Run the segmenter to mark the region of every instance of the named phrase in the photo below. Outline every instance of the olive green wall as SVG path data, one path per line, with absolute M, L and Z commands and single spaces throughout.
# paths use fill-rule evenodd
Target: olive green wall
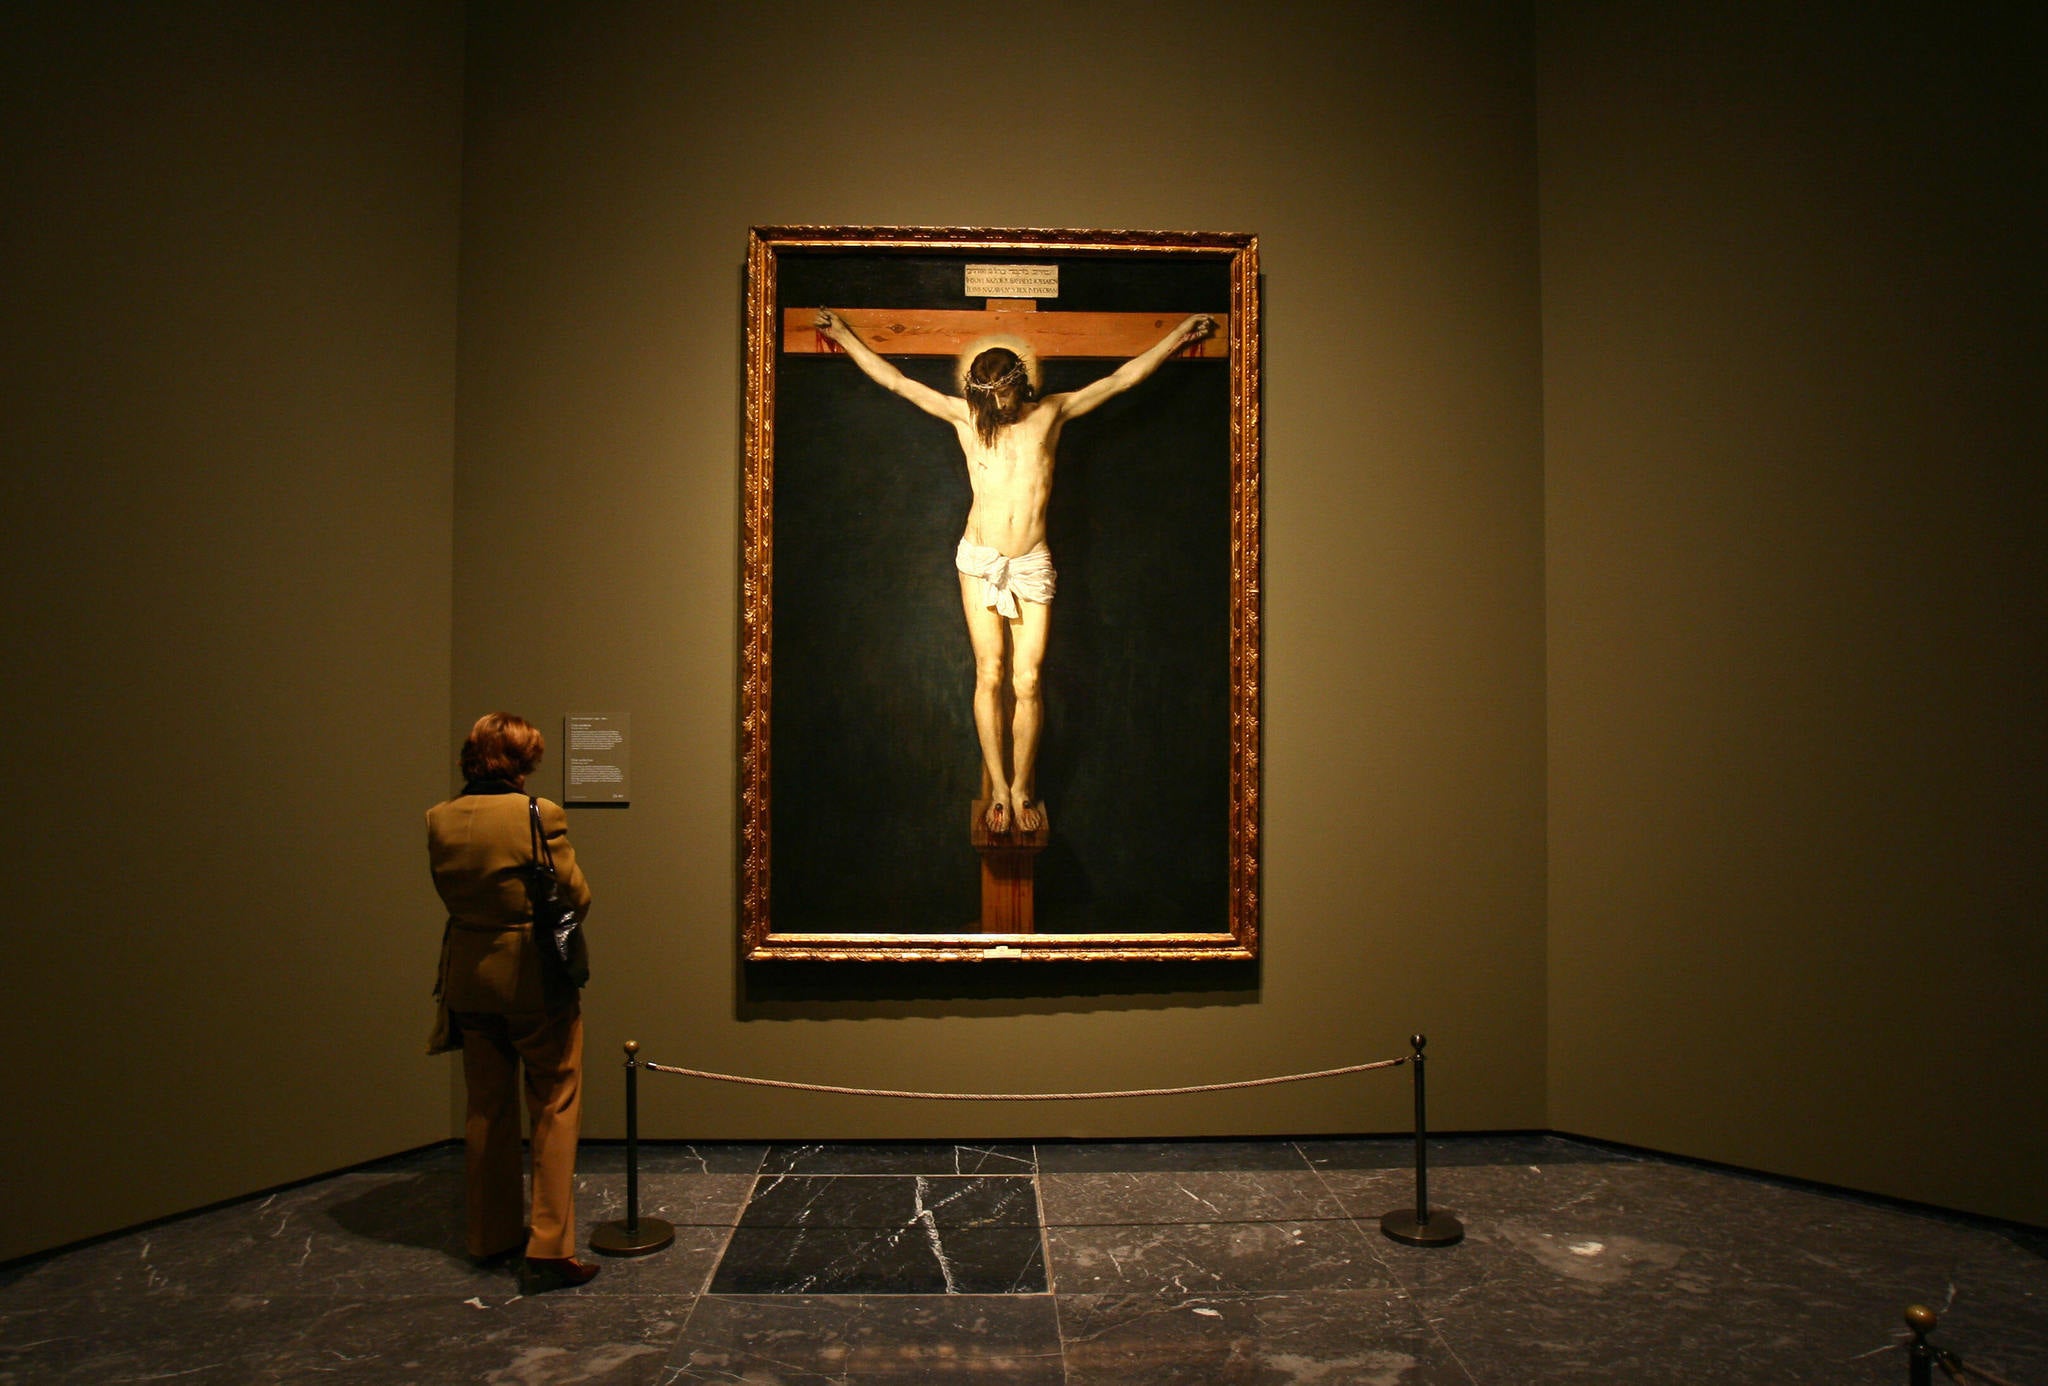
M 2039 34 L 1885 29 L 1860 7 L 1801 7 L 1808 20 L 1567 4 L 1384 5 L 1342 19 L 1197 5 L 1060 8 L 1022 41 L 943 5 L 562 7 L 17 4 L 0 8 L 0 336 L 10 798 L 25 822 L 7 1037 L 18 1075 L 0 1259 L 453 1135 L 451 1062 L 419 1057 L 435 925 L 417 813 L 449 788 L 459 731 L 480 710 L 634 713 L 636 803 L 573 820 L 595 884 L 591 1133 L 619 1134 L 618 1042 L 673 1062 L 833 1081 L 960 1088 L 1174 1083 L 1350 1062 L 1430 1031 L 1443 1127 L 1553 1127 L 2044 1223 L 2041 873 L 2043 442 L 2038 360 L 2041 108 L 2015 71 Z M 1266 961 L 1255 971 L 1023 968 L 739 971 L 733 963 L 741 253 L 748 223 L 807 220 L 1251 229 L 1266 261 Z M 1399 1130 L 1408 1118 L 1402 1077 L 1115 1106 L 914 1107 L 649 1081 L 646 1129 L 661 1136 L 946 1136 Z
M 2048 674 L 2048 429 L 2044 415 L 2043 19 L 2018 5 L 1906 13 L 1895 6 L 1545 5 L 1540 63 L 1549 663 L 1551 1126 L 1562 1129 L 2048 1225 L 2048 1094 L 2044 674 Z
M 1380 6 L 1312 19 L 1224 4 L 1064 7 L 1017 30 L 952 5 L 796 5 L 490 6 L 472 10 L 464 193 L 452 744 L 468 718 L 504 705 L 557 730 L 565 713 L 630 711 L 636 798 L 629 810 L 578 812 L 571 826 L 593 881 L 590 1130 L 618 1134 L 620 1041 L 669 1063 L 850 1084 L 989 1090 L 1191 1083 L 1334 1065 L 1404 1052 L 1411 1030 L 1432 1033 L 1437 1120 L 1458 1128 L 1544 1126 L 1541 491 L 1532 39 L 1520 5 Z M 1266 275 L 1265 961 L 1256 972 L 984 964 L 931 974 L 887 969 L 742 975 L 734 965 L 742 267 L 747 226 L 791 222 L 1207 228 L 1258 232 Z M 1402 1130 L 1410 1117 L 1406 1078 L 1381 1076 L 1142 1104 L 956 1106 L 825 1099 L 650 1079 L 644 1129 L 669 1137 L 879 1137 Z
M 447 1137 L 451 1128 L 445 1063 L 421 1057 L 433 944 L 418 813 L 446 784 L 457 229 L 462 55 L 460 11 L 450 6 L 248 4 L 10 4 L 0 8 L 0 507 L 5 520 L 5 798 L 15 818 L 5 960 L 9 1122 L 0 1138 L 0 1259 Z

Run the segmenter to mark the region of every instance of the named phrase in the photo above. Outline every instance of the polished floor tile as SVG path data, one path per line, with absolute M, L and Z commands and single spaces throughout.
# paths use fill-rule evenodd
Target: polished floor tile
M 1347 1216 L 1343 1207 L 1318 1173 L 1303 1171 L 1192 1171 L 1177 1173 L 1045 1174 L 1038 1181 L 1046 1224 L 1071 1227 L 1119 1224 L 1226 1223 L 1287 1219 L 1322 1220 Z
M 855 1175 L 910 1174 L 1030 1174 L 1037 1171 L 1032 1148 L 1029 1144 L 957 1145 L 925 1143 L 781 1144 L 770 1147 L 760 1168 L 763 1175 L 802 1173 Z
M 752 1175 L 641 1173 L 638 1182 L 640 1216 L 660 1218 L 672 1224 L 727 1228 L 735 1226 L 753 1191 L 755 1181 Z M 600 1222 L 622 1220 L 625 1216 L 625 1181 L 621 1175 L 579 1172 L 575 1181 L 578 1220 L 585 1234 Z
M 1046 1283 L 1035 1191 L 1026 1176 L 889 1175 L 825 1176 L 764 1177 L 735 1230 L 710 1288 L 713 1294 L 1044 1294 Z
M 993 1386 L 1063 1386 L 1066 1380 L 1059 1323 L 1052 1300 L 1045 1296 L 884 1296 L 715 1296 L 701 1301 L 671 1355 L 671 1383 L 747 1383 L 751 1386 L 842 1386 L 846 1383 L 986 1382 Z
M 1476 1382 L 1565 1381 L 1677 1384 L 1704 1380 L 1897 1383 L 1906 1374 L 1895 1347 L 1905 1304 L 1947 1306 L 1939 1341 L 1982 1343 L 1983 1363 L 2048 1365 L 2048 1261 L 1990 1229 L 1778 1183 L 1654 1161 L 1448 1168 L 1431 1186 L 1460 1211 L 1468 1232 L 1461 1245 L 1433 1251 L 1389 1245 L 1385 1259 L 1430 1325 L 1459 1351 Z M 1375 1206 L 1385 1191 L 1367 1173 L 1329 1174 L 1332 1190 L 1348 1205 Z
M 1541 1134 L 1508 1134 L 1483 1137 L 1433 1137 L 1426 1143 L 1429 1168 L 1477 1165 L 1600 1163 L 1625 1160 L 1630 1157 L 1603 1146 Z M 1308 1138 L 1294 1143 L 1308 1164 L 1316 1168 L 1343 1169 L 1414 1169 L 1416 1148 L 1411 1137 L 1375 1137 L 1371 1138 Z
M 1024 1176 L 832 1176 L 797 1175 L 761 1178 L 738 1223 L 744 1228 L 786 1228 L 893 1229 L 929 1221 L 943 1227 L 1037 1227 L 1039 1218 L 1033 1181 Z
M 671 1378 L 664 1366 L 674 1352 L 688 1314 L 689 1300 L 598 1293 L 587 1290 L 526 1299 L 451 1302 L 441 1297 L 414 1296 L 333 1304 L 309 1314 L 265 1352 L 250 1353 L 251 1375 L 218 1378 L 293 1386 L 333 1382 L 402 1386 L 409 1383 L 601 1383 L 605 1386 L 664 1386 Z
M 1294 1170 L 1306 1167 L 1304 1157 L 1293 1142 L 1281 1141 L 1194 1140 L 1186 1141 L 1122 1142 L 1113 1141 L 1040 1143 L 1036 1148 L 1041 1171 L 1064 1173 L 1221 1170 Z
M 751 1175 L 758 1172 L 770 1147 L 764 1144 L 716 1144 L 642 1141 L 637 1156 L 639 1169 L 644 1173 L 739 1174 Z M 578 1171 L 587 1174 L 620 1174 L 626 1169 L 626 1149 L 622 1143 L 587 1144 L 579 1153 Z
M 1066 1386 L 1267 1386 L 1271 1383 L 1350 1383 L 1398 1386 L 1470 1386 L 1471 1380 L 1451 1350 L 1396 1291 L 1318 1291 L 1235 1295 L 1200 1295 L 1163 1301 L 1151 1295 L 1062 1295 L 1058 1303 L 1067 1364 Z
M 640 1213 L 674 1224 L 675 1244 L 647 1257 L 607 1259 L 591 1286 L 525 1299 L 509 1268 L 477 1269 L 461 1253 L 462 1152 L 448 1145 L 0 1268 L 0 1386 L 52 1383 L 593 1383 L 597 1386 L 856 1386 L 860 1383 L 987 1382 L 1018 1386 L 1283 1386 L 1529 1386 L 1533 1382 L 1900 1385 L 1903 1307 L 1921 1301 L 1942 1313 L 1935 1340 L 2017 1386 L 2048 1386 L 2048 1235 L 1548 1136 L 1433 1138 L 1430 1201 L 1464 1220 L 1466 1239 L 1452 1248 L 1410 1249 L 1379 1234 L 1380 1214 L 1412 1203 L 1412 1143 L 1397 1140 L 647 1145 L 640 1150 Z M 624 1214 L 623 1151 L 599 1144 L 585 1149 L 576 1187 L 581 1232 Z
M 1352 1221 L 1150 1224 L 1124 1226 L 1048 1227 L 1046 1237 L 1053 1287 L 1058 1294 L 1197 1295 L 1392 1288 L 1396 1283 L 1375 1246 Z

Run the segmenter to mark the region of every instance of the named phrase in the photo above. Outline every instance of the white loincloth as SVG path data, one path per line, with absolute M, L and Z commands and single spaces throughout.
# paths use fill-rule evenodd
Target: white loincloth
M 1042 540 L 1024 555 L 1009 558 L 995 548 L 973 544 L 963 537 L 956 550 L 956 568 L 962 573 L 981 579 L 984 602 L 1004 617 L 1013 619 L 1019 616 L 1018 597 L 1048 605 L 1055 592 L 1055 572 L 1047 545 Z

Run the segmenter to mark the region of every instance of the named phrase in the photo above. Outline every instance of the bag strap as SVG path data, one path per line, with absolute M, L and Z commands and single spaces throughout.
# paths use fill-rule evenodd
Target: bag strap
M 556 874 L 546 833 L 543 827 L 537 799 L 529 795 L 530 842 L 535 865 L 551 877 Z

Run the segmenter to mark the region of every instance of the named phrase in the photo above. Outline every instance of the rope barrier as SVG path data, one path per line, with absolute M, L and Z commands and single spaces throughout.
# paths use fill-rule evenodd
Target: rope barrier
M 1427 1147 L 1424 1087 L 1425 1036 L 1413 1035 L 1411 1055 L 1313 1071 L 1192 1085 L 1113 1090 L 973 1093 L 873 1088 L 736 1075 L 640 1060 L 638 1041 L 625 1042 L 627 1126 L 626 1172 L 627 1186 L 625 1219 L 600 1225 L 592 1236 L 592 1247 L 611 1255 L 645 1255 L 673 1244 L 674 1226 L 660 1219 L 641 1218 L 638 1206 L 637 1076 L 641 1069 L 716 1082 L 836 1095 L 920 1100 L 998 1102 L 1095 1100 L 1167 1096 L 1227 1091 L 1315 1080 L 1408 1066 L 1413 1076 L 1415 1109 L 1416 1207 L 1393 1210 L 1380 1219 L 1383 1233 L 1411 1247 L 1449 1247 L 1464 1237 L 1463 1225 L 1449 1213 L 1431 1211 L 1427 1202 Z
M 868 1088 L 773 1079 L 720 1073 L 643 1061 L 641 1067 L 668 1074 L 743 1085 L 862 1097 L 993 1102 L 1090 1100 L 1179 1095 L 1232 1090 L 1328 1078 L 1401 1066 L 1410 1060 L 1402 1057 L 1316 1071 L 1223 1082 L 1170 1087 L 1099 1091 L 1027 1093 L 966 1093 Z

